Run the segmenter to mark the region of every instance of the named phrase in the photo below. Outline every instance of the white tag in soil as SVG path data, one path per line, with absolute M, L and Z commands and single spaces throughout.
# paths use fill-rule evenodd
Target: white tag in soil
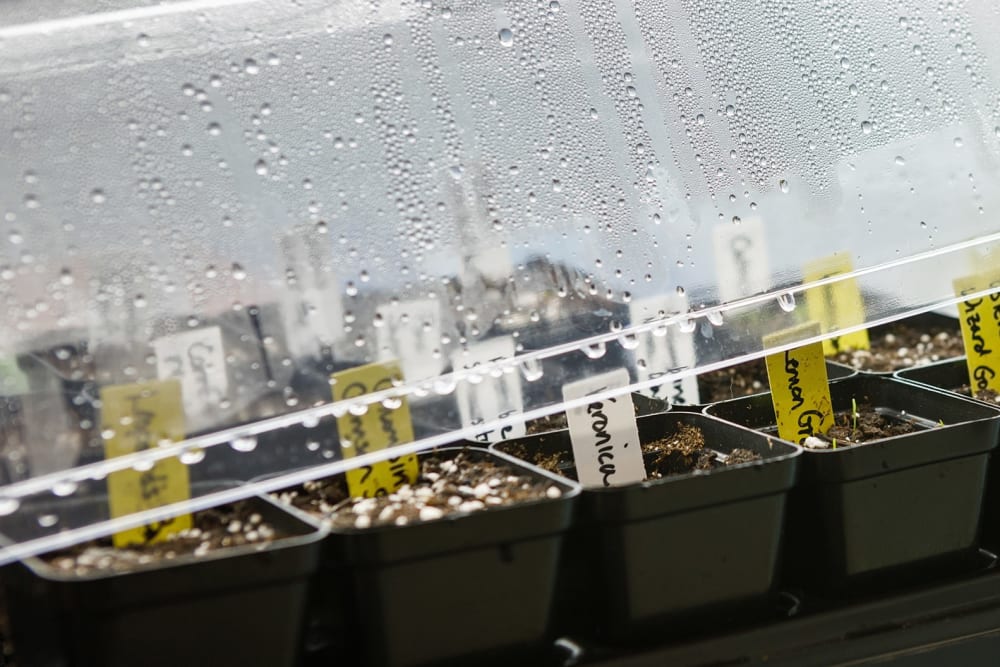
M 681 332 L 677 326 L 668 326 L 665 330 L 646 332 L 638 336 L 639 346 L 635 349 L 636 361 L 643 360 L 643 364 L 637 364 L 637 376 L 640 381 L 654 379 L 667 375 L 670 370 L 694 366 L 696 361 L 694 335 Z M 671 296 L 657 296 L 634 299 L 630 302 L 630 320 L 633 325 L 647 323 L 673 314 L 687 312 L 688 308 L 686 297 L 675 295 Z M 697 381 L 693 375 L 640 390 L 639 393 L 678 405 L 697 405 L 700 400 Z
M 457 385 L 457 399 L 462 426 L 471 427 L 485 422 L 504 418 L 523 411 L 523 401 L 519 373 L 506 372 L 499 378 L 486 373 L 477 385 L 464 380 Z M 487 363 L 512 358 L 515 353 L 515 345 L 512 336 L 505 336 L 474 344 L 452 355 L 452 366 L 456 371 L 473 369 Z M 527 433 L 524 422 L 495 429 L 490 429 L 479 432 L 473 437 L 477 442 L 490 443 L 523 436 Z
M 221 331 L 217 325 L 161 337 L 153 342 L 157 360 L 157 376 L 162 380 L 177 378 L 181 383 L 182 400 L 189 432 L 212 426 L 212 418 L 220 413 L 220 403 L 228 394 L 228 377 Z
M 378 350 L 377 357 L 378 361 L 398 360 L 408 381 L 424 380 L 439 375 L 444 367 L 444 358 L 440 353 L 442 326 L 441 304 L 433 298 L 400 302 L 394 305 L 386 304 L 377 309 L 385 321 L 382 327 L 376 329 Z
M 713 234 L 716 280 L 721 301 L 725 302 L 769 291 L 771 277 L 765 230 L 762 221 L 757 218 L 747 218 L 737 225 L 727 224 L 714 227 Z
M 612 398 L 601 399 L 567 411 L 568 424 L 579 481 L 586 487 L 620 486 L 642 481 L 646 477 L 631 394 L 626 393 Z M 616 387 L 623 387 L 629 383 L 629 374 L 624 368 L 565 385 L 562 390 L 564 402 L 594 395 Z

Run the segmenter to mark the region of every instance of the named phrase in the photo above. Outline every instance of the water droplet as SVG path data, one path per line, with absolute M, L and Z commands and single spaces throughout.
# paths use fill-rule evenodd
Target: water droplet
M 733 215 L 732 219 L 732 223 L 735 225 L 740 225 L 741 223 L 741 218 L 738 216 Z
M 509 47 L 513 46 L 514 36 L 512 32 L 509 28 L 501 28 L 498 34 L 499 40 L 501 45 L 505 47 Z
M 713 310 L 706 313 L 706 318 L 712 325 L 717 326 L 721 326 L 724 322 L 724 317 L 722 312 L 717 310 Z
M 212 136 L 219 136 L 221 133 L 221 127 L 219 123 L 214 122 L 207 125 L 207 132 Z
M 599 342 L 586 345 L 582 348 L 583 353 L 590 359 L 599 359 L 606 355 L 606 346 L 604 342 Z
M 7 516 L 17 511 L 20 506 L 20 501 L 15 498 L 0 498 L 0 516 Z
M 76 491 L 78 486 L 77 482 L 70 480 L 62 480 L 53 484 L 52 491 L 53 495 L 64 497 L 72 495 Z
M 905 165 L 905 159 L 901 156 L 897 155 L 894 160 L 896 165 L 903 166 Z
M 150 39 L 148 35 L 144 33 L 138 34 L 136 39 L 137 43 L 140 47 L 146 47 L 150 44 Z
M 787 180 L 781 179 L 779 182 L 779 188 L 781 192 L 787 194 L 790 188 Z
M 232 268 L 232 275 L 235 280 L 240 281 L 244 280 L 247 276 L 247 274 L 243 267 L 238 263 L 233 263 Z
M 383 37 L 383 44 L 387 46 L 391 46 L 393 43 L 393 37 L 392 35 L 387 33 Z
M 788 292 L 786 293 L 778 294 L 777 300 L 779 307 L 785 312 L 791 312 L 795 310 L 796 306 L 796 301 L 794 293 Z
M 236 451 L 245 453 L 253 451 L 257 445 L 257 438 L 253 435 L 237 436 L 229 443 L 231 448 Z
M 871 122 L 866 120 L 861 122 L 861 127 L 863 134 L 869 134 L 872 132 L 873 126 Z
M 144 308 L 149 304 L 144 296 L 140 294 L 134 297 L 133 302 L 135 308 Z
M 191 465 L 196 464 L 204 460 L 206 453 L 202 447 L 192 446 L 184 449 L 179 456 L 180 463 L 187 465 Z
M 533 382 L 542 378 L 544 374 L 544 370 L 540 361 L 536 359 L 529 359 L 519 362 L 519 368 L 521 373 L 527 382 Z
M 617 339 L 622 347 L 627 350 L 633 350 L 638 348 L 639 344 L 638 337 L 634 334 L 624 334 Z
M 433 384 L 434 392 L 440 395 L 448 395 L 454 392 L 458 382 L 450 376 L 445 376 L 435 380 Z
M 960 149 L 963 145 L 963 139 L 960 137 L 955 137 L 953 142 L 955 147 Z
M 266 176 L 268 173 L 268 166 L 267 162 L 260 158 L 255 164 L 255 171 L 258 175 L 262 176 Z
M 690 317 L 686 317 L 678 322 L 678 328 L 680 332 L 685 333 L 690 333 L 694 332 L 697 327 L 697 323 L 694 319 Z
M 43 528 L 50 528 L 56 525 L 59 520 L 57 515 L 53 514 L 44 514 L 38 516 L 37 521 L 39 526 Z
M 252 75 L 256 75 L 259 71 L 259 66 L 255 60 L 247 58 L 244 62 L 244 71 L 248 74 Z

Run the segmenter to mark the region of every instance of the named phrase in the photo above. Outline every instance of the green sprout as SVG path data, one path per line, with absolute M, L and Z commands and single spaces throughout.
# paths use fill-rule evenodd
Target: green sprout
M 938 426 L 939 427 L 944 427 L 945 425 L 945 423 L 943 421 L 943 419 L 939 419 Z
M 832 441 L 832 448 L 834 451 L 837 447 L 837 442 L 836 438 L 833 438 Z
M 852 397 L 852 432 L 857 432 L 857 421 L 860 415 L 859 415 L 855 398 Z

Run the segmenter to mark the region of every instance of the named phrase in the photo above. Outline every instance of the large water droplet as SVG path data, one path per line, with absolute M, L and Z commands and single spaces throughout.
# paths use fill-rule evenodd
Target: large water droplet
M 638 337 L 634 334 L 624 334 L 619 336 L 617 340 L 622 347 L 627 350 L 633 350 L 638 348 L 639 344 Z
M 582 348 L 583 353 L 590 359 L 598 359 L 603 357 L 606 353 L 606 346 L 604 342 L 599 342 L 586 345 Z
M 204 460 L 206 453 L 202 447 L 192 446 L 183 450 L 179 456 L 179 459 L 183 464 L 188 465 L 196 464 Z
M 796 306 L 796 301 L 794 293 L 788 292 L 777 295 L 777 300 L 779 307 L 785 312 L 791 312 L 795 310 Z
M 529 360 L 524 360 L 519 363 L 519 368 L 522 375 L 526 381 L 531 382 L 537 381 L 543 377 L 544 371 L 543 367 L 540 361 L 536 359 L 527 359 Z
M 251 452 L 257 447 L 257 440 L 256 436 L 250 435 L 245 435 L 243 436 L 239 436 L 233 439 L 229 444 L 232 449 L 239 452 Z
M 52 493 L 57 496 L 62 497 L 70 496 L 77 490 L 78 484 L 72 480 L 62 480 L 55 483 L 52 488 Z
M 712 325 L 717 326 L 721 326 L 724 322 L 724 318 L 722 312 L 717 310 L 713 310 L 706 313 L 706 318 Z
M 6 516 L 12 514 L 18 510 L 20 506 L 20 501 L 15 498 L 0 498 L 0 516 Z
M 509 28 L 501 28 L 498 34 L 498 37 L 501 45 L 505 47 L 509 47 L 513 46 L 514 36 L 512 32 Z

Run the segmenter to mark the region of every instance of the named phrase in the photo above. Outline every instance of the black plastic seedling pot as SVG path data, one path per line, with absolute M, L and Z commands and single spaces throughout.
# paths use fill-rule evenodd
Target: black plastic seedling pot
M 962 388 L 969 389 L 969 375 L 965 356 L 919 367 L 896 372 L 896 378 L 949 392 L 960 392 Z M 986 547 L 996 551 L 1000 546 L 1000 460 L 994 455 L 991 460 L 988 476 L 983 513 L 983 542 Z
M 878 412 L 914 423 L 916 431 L 855 446 L 803 451 L 800 481 L 790 503 L 787 572 L 790 583 L 828 592 L 851 592 L 855 586 L 891 587 L 915 576 L 924 577 L 938 571 L 949 571 L 979 544 L 980 520 L 989 455 L 997 443 L 1000 411 L 983 404 L 882 376 L 862 374 L 829 384 L 835 412 L 850 412 L 853 402 L 872 405 Z M 750 429 L 774 431 L 775 417 L 769 394 L 717 403 L 705 412 Z
M 701 428 L 708 448 L 726 454 L 735 448 L 751 449 L 764 457 L 757 462 L 653 480 L 621 487 L 583 489 L 577 519 L 560 568 L 560 631 L 583 633 L 614 641 L 678 630 L 705 615 L 765 601 L 776 580 L 787 491 L 794 485 L 800 448 L 766 436 L 739 428 L 699 413 L 672 412 L 637 419 L 641 441 L 652 441 L 686 423 Z M 530 455 L 560 453 L 563 460 L 571 460 L 571 444 L 566 430 L 493 445 L 499 450 Z
M 4 587 L 17 664 L 35 667 L 113 667 L 203 665 L 238 667 L 247 665 L 292 666 L 297 664 L 307 589 L 319 561 L 322 531 L 265 499 L 255 497 L 245 501 L 282 536 L 269 543 L 220 549 L 204 555 L 180 555 L 126 572 L 78 574 L 57 569 L 38 557 L 7 566 L 0 573 Z M 35 520 L 36 513 L 23 510 L 26 520 Z M 81 503 L 107 502 L 91 498 Z
M 325 590 L 324 600 L 347 607 L 329 614 L 346 624 L 334 632 L 359 633 L 361 646 L 341 643 L 338 660 L 350 654 L 362 663 L 400 667 L 441 663 L 482 664 L 512 656 L 532 655 L 548 639 L 558 557 L 580 486 L 554 475 L 524 465 L 516 459 L 484 449 L 454 447 L 434 450 L 434 456 L 454 455 L 464 450 L 468 456 L 487 458 L 532 476 L 544 478 L 562 491 L 560 498 L 535 500 L 400 526 L 375 526 L 363 529 L 329 528 L 318 585 Z

